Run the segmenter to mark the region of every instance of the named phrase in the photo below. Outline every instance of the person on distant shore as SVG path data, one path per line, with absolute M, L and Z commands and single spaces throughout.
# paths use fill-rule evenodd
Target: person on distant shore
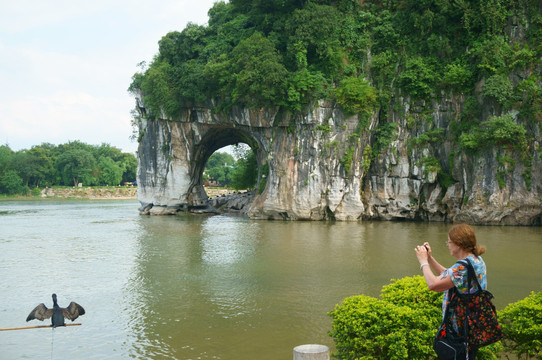
M 443 316 L 450 299 L 448 290 L 455 286 L 460 293 L 468 293 L 468 268 L 462 264 L 457 262 L 448 269 L 441 265 L 432 255 L 431 247 L 427 241 L 422 245 L 416 246 L 415 251 L 417 257 L 427 285 L 430 290 L 440 292 L 444 292 L 442 308 L 443 310 Z M 464 260 L 468 258 L 472 264 L 482 290 L 487 290 L 487 276 L 485 263 L 481 257 L 485 252 L 485 247 L 477 245 L 477 239 L 474 231 L 469 225 L 463 224 L 459 224 L 453 226 L 449 231 L 446 244 L 449 249 L 451 255 L 459 260 Z M 469 360 L 475 359 L 478 349 L 471 348 L 468 356 Z M 474 281 L 469 292 L 474 293 L 479 291 Z

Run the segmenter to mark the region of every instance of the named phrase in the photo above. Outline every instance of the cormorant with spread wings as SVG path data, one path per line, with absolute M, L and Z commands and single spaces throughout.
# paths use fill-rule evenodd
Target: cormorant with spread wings
M 26 320 L 27 322 L 31 320 L 36 319 L 42 321 L 45 319 L 52 318 L 52 327 L 65 326 L 64 318 L 74 321 L 78 317 L 85 314 L 84 308 L 78 304 L 72 301 L 67 308 L 62 308 L 58 306 L 56 294 L 52 293 L 53 304 L 53 308 L 49 309 L 42 303 L 37 306 L 31 311 Z

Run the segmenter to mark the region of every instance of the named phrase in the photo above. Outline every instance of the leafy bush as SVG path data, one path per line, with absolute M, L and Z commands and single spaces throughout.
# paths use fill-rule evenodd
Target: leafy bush
M 427 156 L 422 158 L 415 164 L 418 166 L 423 167 L 424 170 L 423 170 L 426 175 L 430 172 L 440 172 L 442 169 L 440 162 L 440 160 L 434 156 Z
M 465 133 L 461 134 L 459 138 L 459 144 L 460 146 L 465 152 L 470 153 L 475 153 L 484 145 L 481 141 L 481 138 L 478 131 L 473 131 L 475 132 Z
M 540 85 L 542 79 L 540 76 L 532 75 L 520 82 L 515 89 L 516 94 L 515 98 L 521 99 L 519 111 L 520 111 L 520 115 L 528 121 L 534 123 L 538 120 L 542 119 L 542 89 Z
M 168 116 L 174 118 L 178 116 L 181 104 L 176 94 L 175 80 L 173 75 L 174 69 L 170 64 L 164 61 L 155 63 L 146 71 L 145 76 L 141 82 L 141 88 L 145 94 L 144 98 L 145 102 L 154 116 L 160 116 L 162 111 Z
M 519 359 L 542 359 L 542 292 L 532 292 L 528 297 L 515 303 L 508 305 L 504 310 L 499 313 L 499 318 L 505 336 L 504 343 L 505 350 L 515 353 Z
M 443 83 L 460 92 L 463 92 L 470 89 L 473 84 L 472 78 L 473 76 L 472 72 L 468 69 L 466 65 L 462 64 L 450 64 L 446 66 L 443 78 Z
M 380 299 L 364 295 L 348 297 L 327 314 L 332 318 L 332 329 L 328 334 L 333 338 L 337 352 L 334 356 L 339 359 L 435 359 L 435 354 L 432 348 L 435 333 L 442 320 L 441 305 L 443 294 L 428 290 L 423 276 L 414 276 L 395 280 L 382 288 Z M 527 298 L 511 304 L 498 313 L 500 323 L 503 329 L 504 337 L 502 341 L 479 349 L 477 360 L 497 360 L 499 352 L 513 353 L 520 359 L 542 359 L 542 292 L 533 292 Z
M 437 310 L 437 313 L 432 312 L 432 316 L 441 314 L 442 294 L 437 292 L 428 290 L 423 276 L 413 276 L 395 280 L 390 284 L 383 286 L 381 293 L 382 300 L 390 302 L 396 305 L 407 306 L 414 308 Z
M 506 59 L 509 48 L 508 42 L 504 36 L 481 36 L 482 40 L 477 40 L 473 42 L 469 51 L 468 52 L 472 57 L 479 71 L 481 76 L 490 76 L 497 73 L 504 73 L 507 68 Z
M 456 182 L 453 178 L 453 176 L 449 173 L 441 170 L 438 174 L 438 175 L 437 179 L 440 185 L 444 190 L 444 192 L 452 185 Z
M 320 72 L 312 72 L 306 68 L 303 68 L 293 73 L 289 81 L 287 93 L 288 105 L 293 111 L 300 111 L 307 105 L 314 96 L 318 96 L 323 90 L 325 79 Z
M 416 98 L 428 98 L 435 89 L 436 74 L 433 68 L 425 58 L 421 57 L 407 59 L 406 68 L 399 76 L 399 85 L 409 94 Z
M 315 2 L 307 2 L 303 9 L 298 9 L 289 14 L 285 24 L 285 37 L 289 40 L 286 46 L 287 52 L 286 57 L 293 59 L 298 51 L 297 43 L 301 42 L 307 51 L 307 59 L 314 69 L 328 75 L 334 75 L 341 68 L 343 52 L 339 40 L 338 31 L 343 15 L 334 6 L 316 4 Z
M 517 123 L 511 115 L 505 115 L 501 116 L 492 116 L 487 122 L 483 123 L 483 140 L 487 141 L 492 144 L 503 145 L 508 145 L 514 148 L 521 149 L 527 146 L 527 133 L 523 125 Z
M 410 142 L 412 145 L 417 146 L 428 144 L 435 144 L 442 143 L 445 138 L 445 129 L 441 128 L 435 128 L 437 129 L 430 130 L 424 133 L 423 133 L 418 136 L 411 139 Z
M 421 276 L 403 278 L 383 288 L 380 299 L 362 295 L 346 298 L 342 304 L 336 305 L 335 309 L 328 314 L 333 318 L 332 329 L 329 334 L 334 340 L 337 352 L 334 356 L 341 359 L 431 359 L 435 356 L 432 346 L 433 338 L 441 320 L 441 314 L 437 305 L 437 298 L 443 296 L 427 289 L 425 282 Z
M 357 113 L 370 114 L 374 112 L 376 105 L 377 91 L 366 81 L 359 77 L 349 77 L 342 80 L 340 84 L 335 91 L 335 95 L 339 104 L 348 112 L 353 114 Z
M 393 122 L 389 122 L 391 123 L 386 123 L 378 127 L 375 132 L 376 138 L 374 143 L 373 152 L 373 158 L 376 158 L 380 153 L 382 151 L 388 148 L 388 147 L 394 139 L 396 135 L 397 131 L 397 123 Z
M 344 166 L 346 174 L 348 177 L 350 174 L 353 161 L 353 155 L 355 150 L 354 146 L 350 146 L 345 152 L 344 156 L 342 157 L 340 161 L 343 166 Z
M 40 188 L 36 187 L 34 187 L 33 189 L 32 187 L 31 194 L 32 196 L 37 197 L 41 195 L 41 192 Z
M 500 75 L 494 75 L 488 78 L 483 88 L 483 95 L 486 97 L 490 97 L 495 99 L 499 104 L 503 105 L 512 98 L 513 90 L 513 86 L 510 80 L 506 76 Z
M 527 132 L 524 126 L 517 123 L 511 115 L 504 115 L 502 116 L 493 116 L 488 121 L 481 123 L 478 128 L 474 128 L 469 132 L 464 133 L 459 136 L 459 143 L 462 149 L 469 153 L 474 153 L 484 147 L 491 145 L 495 145 L 501 147 L 509 147 L 514 149 L 523 150 L 527 149 Z
M 414 310 L 406 306 L 399 306 L 364 295 L 348 298 L 330 314 L 333 319 L 333 329 L 330 334 L 334 339 L 337 351 L 334 355 L 340 359 L 397 359 L 420 358 L 431 358 L 433 351 L 430 344 L 435 332 L 435 325 L 419 310 Z M 419 329 L 433 329 L 423 331 Z

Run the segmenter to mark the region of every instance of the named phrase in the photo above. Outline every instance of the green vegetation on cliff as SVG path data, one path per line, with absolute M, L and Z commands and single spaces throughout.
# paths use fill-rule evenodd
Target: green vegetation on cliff
M 386 109 L 394 91 L 417 98 L 429 99 L 441 90 L 451 90 L 458 94 L 473 93 L 476 82 L 486 79 L 482 94 L 504 108 L 517 108 L 525 116 L 541 116 L 540 57 L 542 53 L 542 19 L 540 3 L 526 0 L 422 0 L 386 1 L 322 0 L 250 1 L 234 0 L 227 3 L 217 2 L 209 11 L 208 26 L 189 24 L 183 31 L 170 32 L 159 41 L 159 53 L 145 71 L 134 75 L 130 90 L 142 89 L 149 108 L 157 113 L 160 108 L 169 116 L 175 118 L 181 108 L 213 98 L 224 108 L 239 105 L 251 107 L 281 106 L 292 111 L 301 110 L 311 99 L 320 98 L 336 99 L 349 110 L 359 112 L 372 109 L 372 91 L 365 88 L 368 82 L 377 89 L 381 106 Z M 511 79 L 514 70 L 522 72 L 519 79 Z M 349 92 L 333 92 L 334 88 L 351 88 Z M 367 96 L 366 100 L 358 98 L 363 95 Z

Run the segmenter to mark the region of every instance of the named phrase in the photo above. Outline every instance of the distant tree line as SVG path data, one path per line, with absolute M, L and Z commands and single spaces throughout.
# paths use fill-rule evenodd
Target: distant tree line
M 75 141 L 57 146 L 49 143 L 45 143 L 15 152 L 7 145 L 0 146 L 0 194 L 28 194 L 32 189 L 49 186 L 76 186 L 80 183 L 91 186 L 119 185 L 125 182 L 134 182 L 136 178 L 137 166 L 137 160 L 134 154 L 124 153 L 119 149 L 104 143 L 100 145 L 89 145 L 79 141 Z

